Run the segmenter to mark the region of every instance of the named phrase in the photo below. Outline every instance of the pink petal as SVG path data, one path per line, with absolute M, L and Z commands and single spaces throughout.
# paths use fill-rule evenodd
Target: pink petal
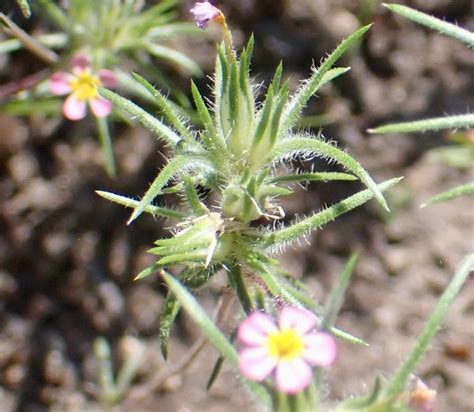
M 324 333 L 312 333 L 305 335 L 304 340 L 305 347 L 304 348 L 303 358 L 309 363 L 315 366 L 320 366 L 325 367 L 331 365 L 336 358 L 337 348 L 335 340 L 331 335 Z
M 71 74 L 64 72 L 56 72 L 50 77 L 49 84 L 50 90 L 52 94 L 57 95 L 65 95 L 71 92 L 71 87 L 70 82 L 75 78 Z
M 86 54 L 82 53 L 76 53 L 72 58 L 70 62 L 71 67 L 73 68 L 77 67 L 83 69 L 90 67 L 91 63 L 90 59 Z
M 277 327 L 269 316 L 260 312 L 255 312 L 245 319 L 241 324 L 238 331 L 238 339 L 243 343 L 250 345 L 262 345 L 264 341 L 269 333 L 277 331 Z
M 67 97 L 64 103 L 63 108 L 63 112 L 66 118 L 70 120 L 80 120 L 86 116 L 86 102 L 82 100 L 77 99 L 75 95 L 71 93 L 71 95 Z
M 112 71 L 107 69 L 103 69 L 98 72 L 99 78 L 104 86 L 108 88 L 115 88 L 117 85 L 117 78 L 116 74 Z
M 294 329 L 302 335 L 303 335 L 309 331 L 315 326 L 316 322 L 316 316 L 311 312 L 303 308 L 298 307 L 294 306 L 285 306 L 280 313 L 279 318 L 279 326 L 281 330 Z
M 189 11 L 193 14 L 196 24 L 201 28 L 206 28 L 210 20 L 214 19 L 222 12 L 210 3 L 211 2 L 205 1 L 207 2 L 197 2 L 193 8 Z
M 277 364 L 276 359 L 269 357 L 266 349 L 262 347 L 257 347 L 253 348 L 248 348 L 243 350 L 239 355 L 239 367 L 242 374 L 250 380 L 261 381 L 270 375 Z
M 99 96 L 89 101 L 90 106 L 93 113 L 96 117 L 105 117 L 109 115 L 111 113 L 112 109 L 112 103 L 106 99 L 102 97 Z
M 276 371 L 276 386 L 281 391 L 290 394 L 295 394 L 303 390 L 310 384 L 312 377 L 312 373 L 311 369 L 305 361 L 301 358 L 296 358 L 290 361 L 280 361 L 277 366 Z

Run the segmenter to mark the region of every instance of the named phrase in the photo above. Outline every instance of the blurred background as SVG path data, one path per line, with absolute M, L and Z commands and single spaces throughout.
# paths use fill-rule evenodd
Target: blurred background
M 20 117 L 1 109 L 14 97 L 15 86 L 46 67 L 28 51 L 20 51 L 0 57 L 0 411 L 103 411 L 98 401 L 98 362 L 93 350 L 94 340 L 101 335 L 109 341 L 114 367 L 118 369 L 131 349 L 144 353 L 142 363 L 128 393 L 115 411 L 179 411 L 219 411 L 258 410 L 241 387 L 231 369 L 226 366 L 211 390 L 206 393 L 205 384 L 218 354 L 208 346 L 188 368 L 175 374 L 166 371 L 183 357 L 200 335 L 191 320 L 182 312 L 171 335 L 169 361 L 164 363 L 159 349 L 158 320 L 166 290 L 154 275 L 135 283 L 132 278 L 155 259 L 146 252 L 157 238 L 167 233 L 167 222 L 146 215 L 127 227 L 128 210 L 99 198 L 94 190 L 105 190 L 135 197 L 142 195 L 165 160 L 163 148 L 147 130 L 118 122 L 112 124 L 113 145 L 119 173 L 114 180 L 106 175 L 93 119 L 77 122 L 33 112 Z M 467 112 L 474 108 L 474 52 L 458 42 L 429 31 L 391 13 L 373 0 L 231 0 L 216 2 L 226 14 L 236 42 L 240 48 L 254 32 L 256 41 L 252 70 L 256 83 L 267 84 L 280 60 L 294 90 L 328 51 L 362 24 L 375 23 L 360 45 L 351 49 L 341 64 L 353 68 L 311 100 L 303 127 L 323 130 L 323 134 L 347 149 L 377 181 L 404 175 L 405 179 L 387 194 L 392 213 L 386 214 L 374 201 L 340 218 L 297 247 L 288 249 L 281 258 L 286 269 L 309 285 L 317 300 L 323 301 L 351 253 L 359 251 L 360 259 L 337 326 L 369 342 L 371 347 L 356 347 L 341 342 L 341 355 L 329 374 L 332 398 L 370 392 L 376 375 L 387 378 L 402 360 L 463 256 L 474 248 L 474 202 L 468 197 L 420 209 L 421 204 L 438 192 L 474 179 L 473 166 L 453 167 L 435 156 L 437 148 L 452 145 L 451 132 L 381 136 L 368 134 L 366 129 L 386 123 Z M 419 376 L 439 393 L 438 411 L 473 411 L 474 323 L 473 283 L 467 283 L 450 310 L 444 326 L 419 370 Z M 362 188 L 352 183 L 337 182 L 301 188 L 286 206 L 288 221 L 335 202 Z M 412 0 L 403 3 L 474 31 L 473 4 L 471 0 Z M 210 27 L 210 37 L 173 39 L 172 45 L 198 62 L 207 75 L 212 74 L 218 28 Z M 2 0 L 0 9 L 31 35 L 48 31 L 48 25 L 39 13 L 25 20 L 14 1 Z M 205 307 L 211 311 L 225 282 L 218 277 L 199 295 Z M 190 96 L 188 75 L 156 60 L 160 66 L 186 94 Z M 189 21 L 192 1 L 179 2 L 179 18 Z M 194 79 L 204 94 L 210 94 L 208 76 Z M 335 168 L 315 160 L 315 169 Z M 229 330 L 237 321 L 233 315 L 227 320 Z

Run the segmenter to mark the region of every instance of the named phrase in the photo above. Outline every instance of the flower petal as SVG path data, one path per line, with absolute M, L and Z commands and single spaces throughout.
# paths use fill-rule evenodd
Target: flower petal
M 313 313 L 306 309 L 300 307 L 292 306 L 285 306 L 280 313 L 279 318 L 279 326 L 281 330 L 290 329 L 294 329 L 302 335 L 303 335 L 309 331 L 315 326 L 316 322 L 316 317 Z
M 276 326 L 268 315 L 259 312 L 255 312 L 245 319 L 241 324 L 238 330 L 238 339 L 243 343 L 250 345 L 262 345 L 265 339 L 269 333 L 278 331 Z
M 305 348 L 304 346 L 303 358 L 309 363 L 315 366 L 321 366 L 326 367 L 333 363 L 336 357 L 337 349 L 335 339 L 330 335 L 326 333 L 314 332 L 316 333 L 311 333 L 304 336 L 304 340 Z
M 59 95 L 59 96 L 68 94 L 72 91 L 70 83 L 74 78 L 74 76 L 68 73 L 64 72 L 57 72 L 52 74 L 49 81 L 49 85 L 51 93 L 55 95 Z
M 98 72 L 99 78 L 104 86 L 108 88 L 115 88 L 117 85 L 117 77 L 115 73 L 111 70 L 105 69 L 103 69 Z
M 66 118 L 70 120 L 80 120 L 86 116 L 86 102 L 82 100 L 77 99 L 77 98 L 73 93 L 67 97 L 63 105 L 63 112 Z
M 91 65 L 91 61 L 89 57 L 86 54 L 82 53 L 76 53 L 72 58 L 70 62 L 71 67 L 74 68 L 79 67 L 77 68 L 84 69 L 89 68 Z
M 312 371 L 308 364 L 301 358 L 296 358 L 290 361 L 280 361 L 276 368 L 276 385 L 279 390 L 289 394 L 295 394 L 303 390 L 310 384 L 312 377 Z
M 97 97 L 90 100 L 89 103 L 91 107 L 91 109 L 93 113 L 96 117 L 105 117 L 109 115 L 111 113 L 112 109 L 112 103 L 108 100 L 102 97 Z
M 239 355 L 239 367 L 242 374 L 247 378 L 251 380 L 260 381 L 264 379 L 270 375 L 277 364 L 276 359 L 269 357 L 265 348 L 262 347 L 246 348 Z
M 202 28 L 206 28 L 210 20 L 215 19 L 222 12 L 210 3 L 211 2 L 205 1 L 207 2 L 200 2 L 196 3 L 194 7 L 190 11 L 193 15 L 196 23 L 198 27 Z

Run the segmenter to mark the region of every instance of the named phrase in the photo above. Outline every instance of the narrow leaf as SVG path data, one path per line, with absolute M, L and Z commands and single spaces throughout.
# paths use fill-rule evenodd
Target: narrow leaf
M 223 358 L 225 357 L 220 356 L 217 360 L 212 371 L 206 386 L 206 389 L 209 390 L 212 386 L 219 374 L 225 359 Z
M 451 304 L 465 282 L 468 278 L 471 271 L 474 270 L 474 254 L 471 254 L 464 258 L 458 267 L 454 276 L 441 297 L 431 316 L 427 322 L 414 345 L 412 350 L 393 377 L 383 392 L 386 397 L 394 397 L 401 393 L 405 388 L 409 378 L 417 364 L 420 360 L 427 350 L 433 338 L 440 327 Z
M 132 73 L 133 78 L 144 87 L 148 90 L 150 94 L 154 97 L 158 106 L 162 109 L 163 113 L 170 124 L 188 141 L 192 141 L 194 140 L 193 136 L 190 131 L 186 122 L 182 118 L 182 113 L 177 111 L 169 102 L 169 100 L 164 96 L 152 85 L 145 79 L 137 73 Z
M 336 172 L 315 172 L 311 173 L 302 173 L 280 176 L 275 177 L 270 180 L 270 183 L 298 182 L 313 181 L 324 181 L 324 182 L 336 180 L 351 181 L 357 180 L 357 177 L 351 174 Z
M 133 280 L 136 281 L 144 278 L 156 272 L 161 269 L 161 265 L 155 263 L 155 264 L 152 265 L 148 267 L 143 270 L 137 275 L 135 277 Z
M 166 360 L 168 356 L 168 344 L 170 332 L 172 326 L 180 309 L 180 305 L 175 296 L 169 291 L 165 300 L 160 319 L 159 328 L 159 332 L 160 346 L 163 358 Z
M 146 193 L 133 212 L 127 224 L 132 223 L 145 209 L 161 191 L 162 188 L 178 173 L 193 167 L 198 163 L 202 162 L 202 159 L 189 156 L 177 156 L 169 160 L 168 164 L 163 168 L 155 179 Z
M 111 101 L 118 108 L 123 110 L 132 116 L 137 118 L 144 126 L 161 138 L 166 142 L 174 147 L 183 139 L 170 128 L 150 114 L 134 103 L 127 99 L 126 99 L 111 91 L 100 87 L 99 94 Z
M 449 116 L 437 118 L 391 124 L 378 127 L 374 129 L 369 129 L 368 132 L 373 133 L 385 134 L 388 133 L 405 133 L 416 132 L 435 131 L 445 129 L 452 129 L 474 127 L 474 114 L 467 114 L 465 115 L 461 115 Z
M 179 211 L 157 206 L 149 205 L 145 207 L 144 211 L 151 214 L 155 216 L 160 216 L 173 219 L 182 220 L 188 217 L 188 214 Z M 97 190 L 96 193 L 100 196 L 108 200 L 126 207 L 129 208 L 136 208 L 140 202 L 136 200 L 127 197 L 104 191 Z
M 205 139 L 206 136 L 202 135 L 201 136 L 205 142 L 210 144 L 220 151 L 222 159 L 224 157 L 223 154 L 228 152 L 227 148 L 224 141 L 218 133 L 214 125 L 213 120 L 207 107 L 197 87 L 193 81 L 191 81 L 191 88 L 194 101 L 200 118 L 203 123 L 205 131 L 201 133 L 207 133 L 209 140 Z
M 184 194 L 186 198 L 188 204 L 195 215 L 199 216 L 209 212 L 207 208 L 201 201 L 192 179 L 188 174 L 183 174 L 182 178 L 184 186 Z
M 24 16 L 27 18 L 31 17 L 31 10 L 27 0 L 17 0 L 17 2 Z
M 105 164 L 105 168 L 109 177 L 116 177 L 116 168 L 114 156 L 112 143 L 109 130 L 107 119 L 103 117 L 97 117 L 96 119 L 97 129 L 101 144 Z
M 298 153 L 309 154 L 313 154 L 316 156 L 325 156 L 338 162 L 357 176 L 373 193 L 378 202 L 388 211 L 388 206 L 381 192 L 374 181 L 358 162 L 345 152 L 326 142 L 317 139 L 303 138 L 294 138 L 284 140 L 275 147 L 274 151 L 270 154 L 269 159 L 274 160 L 283 159 L 287 157 L 291 157 Z
M 323 329 L 333 326 L 335 322 L 344 301 L 344 295 L 358 259 L 358 254 L 353 254 L 344 268 L 343 271 L 336 284 L 329 295 L 326 303 L 324 309 L 323 317 L 321 325 Z
M 388 9 L 402 16 L 422 25 L 446 35 L 457 39 L 463 42 L 472 48 L 474 48 L 474 33 L 473 33 L 458 26 L 444 21 L 411 8 L 406 6 L 395 4 L 382 4 Z
M 343 41 L 323 62 L 318 69 L 315 70 L 312 75 L 300 88 L 292 98 L 286 107 L 282 117 L 280 133 L 283 133 L 290 129 L 300 115 L 307 102 L 310 98 L 321 86 L 324 76 L 341 56 L 346 52 L 349 47 L 355 43 L 369 30 L 370 25 L 359 29 Z M 333 74 L 341 75 L 337 71 Z
M 267 234 L 265 237 L 267 247 L 294 241 L 308 233 L 315 230 L 339 216 L 363 204 L 375 196 L 371 190 L 364 190 L 330 207 L 286 228 Z M 395 178 L 379 184 L 378 188 L 382 191 L 387 190 L 399 182 L 403 178 Z
M 425 203 L 421 205 L 421 208 L 431 204 L 443 202 L 451 200 L 461 196 L 472 194 L 474 193 L 474 183 L 470 183 L 455 187 L 447 191 L 441 193 L 435 196 L 430 199 Z

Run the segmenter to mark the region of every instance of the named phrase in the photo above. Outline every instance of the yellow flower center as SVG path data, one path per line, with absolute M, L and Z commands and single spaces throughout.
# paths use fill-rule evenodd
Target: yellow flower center
M 100 80 L 97 76 L 92 75 L 88 69 L 81 71 L 76 75 L 74 79 L 70 81 L 70 85 L 72 89 L 72 92 L 78 100 L 82 100 L 84 101 L 92 99 L 98 96 L 97 87 L 100 87 L 102 84 Z
M 304 348 L 304 343 L 300 333 L 299 335 L 295 329 L 288 329 L 287 330 L 283 330 L 269 334 L 266 341 L 266 347 L 270 356 L 278 359 L 287 360 L 291 360 L 302 355 Z

